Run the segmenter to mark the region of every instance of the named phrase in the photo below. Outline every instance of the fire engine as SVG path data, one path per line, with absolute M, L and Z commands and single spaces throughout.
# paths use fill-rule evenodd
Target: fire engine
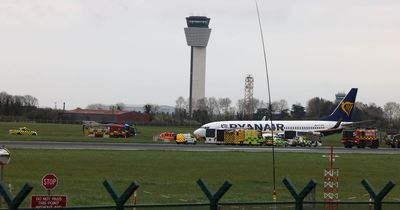
M 351 147 L 356 146 L 359 148 L 363 148 L 367 147 L 374 148 L 378 148 L 379 146 L 379 139 L 377 136 L 377 129 L 375 128 L 357 128 L 355 129 L 347 129 L 343 130 L 342 136 L 342 140 L 341 140 L 345 147 L 346 148 L 353 148 Z
M 105 124 L 89 121 L 91 122 L 84 122 L 83 127 L 83 132 L 85 136 L 93 137 L 106 138 L 111 138 L 109 137 L 118 138 L 125 138 L 133 136 L 135 136 L 137 132 L 135 127 L 127 125 L 128 124 L 117 124 L 111 123 Z

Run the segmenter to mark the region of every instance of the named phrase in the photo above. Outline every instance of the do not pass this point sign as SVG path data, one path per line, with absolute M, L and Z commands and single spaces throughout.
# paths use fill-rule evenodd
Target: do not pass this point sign
M 58 183 L 58 179 L 56 175 L 52 173 L 49 173 L 45 175 L 42 179 L 42 183 L 43 187 L 47 190 L 54 190 L 56 187 Z

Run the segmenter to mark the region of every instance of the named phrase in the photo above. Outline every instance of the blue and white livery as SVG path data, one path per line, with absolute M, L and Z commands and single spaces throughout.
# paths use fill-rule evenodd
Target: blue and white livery
M 202 126 L 193 133 L 198 138 L 205 138 L 206 133 L 206 129 L 234 129 L 238 128 L 259 130 L 267 132 L 272 130 L 278 132 L 283 132 L 286 130 L 306 132 L 311 132 L 317 135 L 324 135 L 324 136 L 339 132 L 343 129 L 343 126 L 352 124 L 351 119 L 352 114 L 354 109 L 354 105 L 358 89 L 353 87 L 348 94 L 344 98 L 330 115 L 322 118 L 318 120 L 307 120 L 287 121 L 273 120 L 271 125 L 271 121 L 221 121 L 208 123 Z

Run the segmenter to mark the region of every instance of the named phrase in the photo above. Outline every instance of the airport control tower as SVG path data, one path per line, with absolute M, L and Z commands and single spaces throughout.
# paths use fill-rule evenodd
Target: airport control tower
M 189 117 L 192 113 L 192 102 L 198 102 L 196 101 L 205 97 L 205 81 L 206 59 L 206 49 L 211 31 L 211 30 L 208 26 L 211 19 L 204 16 L 191 16 L 186 18 L 187 24 L 188 27 L 184 29 L 187 43 L 191 48 L 190 76 L 190 84 L 189 107 Z

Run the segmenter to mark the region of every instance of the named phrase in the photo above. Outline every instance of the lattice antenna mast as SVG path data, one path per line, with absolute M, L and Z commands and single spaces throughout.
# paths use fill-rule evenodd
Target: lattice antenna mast
M 245 81 L 245 89 L 244 106 L 245 115 L 250 116 L 254 110 L 253 89 L 254 91 L 254 78 L 250 74 L 246 76 Z

